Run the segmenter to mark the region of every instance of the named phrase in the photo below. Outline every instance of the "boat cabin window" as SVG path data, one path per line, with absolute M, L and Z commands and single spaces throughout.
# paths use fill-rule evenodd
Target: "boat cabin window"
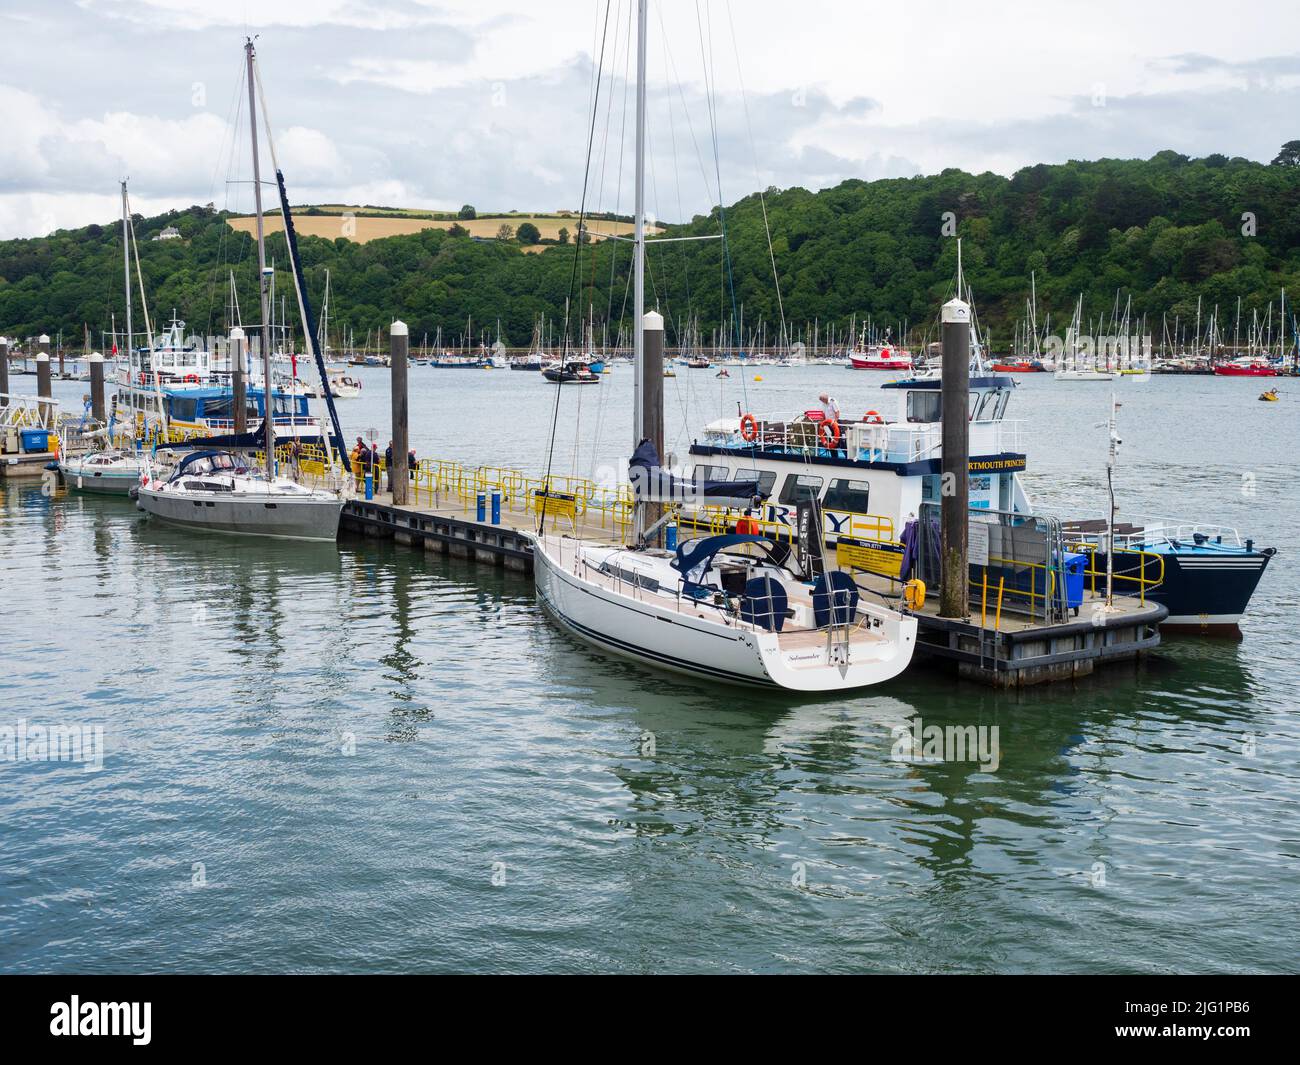
M 796 505 L 801 501 L 806 501 L 817 497 L 823 484 L 823 478 L 809 475 L 800 475 L 792 474 L 787 477 L 782 488 L 779 499 L 780 503 L 788 505 Z
M 774 487 L 777 475 L 776 471 L 742 468 L 737 468 L 734 479 L 743 481 L 750 480 L 757 480 L 759 488 L 759 494 L 769 498 Z
M 906 413 L 907 421 L 913 423 L 936 423 L 941 421 L 941 392 L 937 390 L 908 391 L 907 395 L 907 409 Z
M 204 399 L 204 418 L 233 418 L 233 394 Z M 259 414 L 256 404 L 246 397 L 246 412 L 249 417 L 256 418 Z
M 172 397 L 169 402 L 169 418 L 185 421 L 194 421 L 196 416 L 197 400 L 193 398 Z
M 722 481 L 728 480 L 729 471 L 727 466 L 715 466 L 704 464 L 698 464 L 694 467 L 693 480 L 696 484 L 711 480 Z
M 822 504 L 829 509 L 863 514 L 868 513 L 869 485 L 867 481 L 839 478 L 832 479 Z

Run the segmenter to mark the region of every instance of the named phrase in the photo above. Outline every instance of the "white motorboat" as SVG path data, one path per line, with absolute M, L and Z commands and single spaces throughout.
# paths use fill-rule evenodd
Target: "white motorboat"
M 239 458 L 230 452 L 207 450 L 185 455 L 166 479 L 149 472 L 136 497 L 140 509 L 166 522 L 209 531 L 304 540 L 335 540 L 344 500 L 341 493 L 310 488 L 282 476 L 267 477 L 264 471 L 251 469 Z
M 1079 369 L 1060 369 L 1055 372 L 1054 379 L 1058 381 L 1077 382 L 1101 382 L 1113 380 L 1115 375 L 1109 371 L 1093 369 Z

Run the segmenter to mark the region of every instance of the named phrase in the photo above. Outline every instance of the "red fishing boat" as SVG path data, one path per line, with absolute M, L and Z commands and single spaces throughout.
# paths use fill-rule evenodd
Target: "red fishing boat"
M 1277 371 L 1271 364 L 1261 359 L 1253 358 L 1243 358 L 1214 366 L 1214 374 L 1220 376 L 1265 377 L 1271 377 L 1276 376 Z

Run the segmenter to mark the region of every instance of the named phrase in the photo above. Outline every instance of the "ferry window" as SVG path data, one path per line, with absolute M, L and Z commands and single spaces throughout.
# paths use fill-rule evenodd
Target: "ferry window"
M 999 391 L 998 398 L 998 402 L 996 410 L 992 416 L 992 420 L 997 421 L 1002 420 L 1006 407 L 1010 397 L 1010 391 Z
M 907 422 L 924 423 L 932 423 L 941 421 L 941 393 L 937 390 L 932 391 L 908 391 L 907 396 Z
M 859 513 L 868 513 L 869 491 L 869 483 L 865 481 L 846 479 L 832 479 L 822 504 L 829 509 Z
M 823 478 L 807 475 L 793 475 L 788 476 L 782 488 L 779 501 L 783 504 L 794 505 L 801 501 L 805 501 L 818 495 L 823 483 Z
M 279 415 L 286 415 L 295 413 L 295 408 L 291 397 L 281 396 L 275 396 L 273 406 L 274 414 Z
M 728 467 L 722 466 L 714 466 L 703 464 L 698 464 L 694 467 L 693 476 L 694 482 L 698 484 L 704 481 L 717 480 L 722 481 L 728 479 L 729 475 Z
M 196 412 L 196 400 L 191 398 L 173 398 L 170 403 L 169 417 L 185 421 L 194 421 Z
M 997 402 L 997 393 L 992 391 L 983 394 L 976 414 L 973 420 L 978 421 L 987 421 L 992 420 L 992 414 Z
M 182 356 L 182 365 L 189 367 L 197 366 L 197 353 L 186 351 Z
M 735 480 L 757 480 L 759 487 L 759 493 L 766 497 L 770 497 L 778 474 L 774 471 L 762 471 L 755 469 L 737 468 L 735 475 Z

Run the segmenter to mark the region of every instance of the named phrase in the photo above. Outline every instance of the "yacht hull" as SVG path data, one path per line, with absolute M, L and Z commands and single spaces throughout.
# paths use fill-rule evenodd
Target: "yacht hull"
M 620 594 L 575 574 L 539 538 L 533 551 L 536 591 L 543 608 L 564 630 L 602 649 L 658 669 L 728 684 L 810 692 L 847 690 L 880 683 L 900 674 L 910 662 L 915 645 L 916 619 L 903 616 L 892 624 L 887 647 L 883 640 L 868 653 L 851 649 L 848 665 L 830 665 L 824 635 L 813 633 L 795 645 L 792 634 L 780 635 L 743 626 L 719 624 L 693 612 L 691 608 L 664 606 L 634 595 Z
M 192 495 L 173 494 L 142 486 L 136 499 L 141 509 L 164 522 L 208 531 L 251 536 L 320 541 L 336 540 L 342 505 L 341 500 L 277 498 L 272 501 L 263 496 L 232 494 L 231 498 L 196 498 Z
M 140 483 L 140 471 L 108 471 L 89 469 L 84 469 L 76 462 L 66 463 L 60 462 L 59 470 L 66 484 L 76 490 L 100 494 L 127 496 L 132 488 Z

